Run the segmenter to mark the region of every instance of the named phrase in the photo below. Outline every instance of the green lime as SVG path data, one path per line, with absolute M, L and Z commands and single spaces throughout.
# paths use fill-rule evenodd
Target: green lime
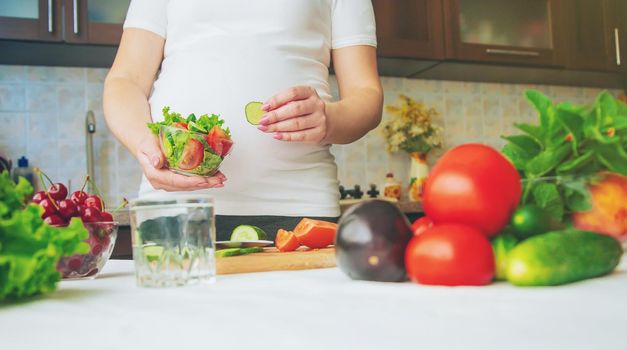
M 264 104 L 262 102 L 258 102 L 252 101 L 254 102 L 249 102 L 245 107 L 245 112 L 246 118 L 249 123 L 257 126 L 265 113 L 261 108 Z
M 536 205 L 530 204 L 518 208 L 514 213 L 511 220 L 511 225 L 519 237 L 526 238 L 546 232 L 550 230 L 550 219 L 546 213 Z
M 215 256 L 218 258 L 224 257 L 228 257 L 240 255 L 242 254 L 242 252 L 240 248 L 226 248 L 228 249 L 223 249 L 215 251 Z
M 232 233 L 230 239 L 232 241 L 239 241 L 237 242 L 245 241 L 266 240 L 268 236 L 263 230 L 258 227 L 249 225 L 240 225 L 235 228 Z
M 161 257 L 163 253 L 164 249 L 162 246 L 147 246 L 143 248 L 143 253 L 147 261 L 151 262 L 160 260 Z

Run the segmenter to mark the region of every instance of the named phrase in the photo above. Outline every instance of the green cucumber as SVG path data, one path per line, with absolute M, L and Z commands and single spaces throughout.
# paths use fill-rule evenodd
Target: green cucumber
M 260 102 L 252 101 L 254 102 L 249 102 L 245 107 L 245 112 L 246 118 L 249 123 L 254 125 L 258 125 L 260 121 L 265 113 L 261 108 L 263 104 L 264 103 Z
M 228 249 L 223 249 L 215 251 L 215 255 L 217 258 L 224 257 L 229 257 L 233 256 L 242 255 L 241 249 L 239 248 L 226 248 Z
M 263 230 L 258 227 L 249 225 L 240 225 L 235 228 L 232 233 L 230 239 L 232 241 L 249 241 L 262 240 L 266 240 L 268 236 Z
M 242 254 L 247 254 L 258 253 L 263 251 L 263 248 L 261 247 L 250 247 L 246 248 L 240 248 Z
M 171 157 L 173 153 L 173 146 L 171 138 L 169 134 L 163 134 L 163 138 L 162 136 L 163 141 L 162 142 L 164 154 L 166 157 Z
M 505 280 L 506 278 L 507 258 L 512 249 L 518 244 L 518 240 L 513 234 L 509 233 L 504 233 L 494 238 L 491 242 L 494 254 L 495 260 L 495 280 Z
M 216 257 L 228 257 L 242 255 L 262 252 L 264 248 L 258 247 L 250 247 L 248 248 L 229 248 L 225 249 L 217 250 L 215 254 Z
M 197 132 L 199 133 L 206 134 L 209 132 L 203 128 L 203 127 L 192 121 L 188 123 L 188 129 L 191 131 Z
M 548 286 L 564 284 L 578 281 L 607 274 L 614 270 L 619 263 L 623 253 L 623 249 L 618 241 L 610 236 L 571 229 L 560 231 L 554 231 L 529 238 L 516 246 L 508 255 L 506 273 L 507 280 L 514 285 L 523 286 Z

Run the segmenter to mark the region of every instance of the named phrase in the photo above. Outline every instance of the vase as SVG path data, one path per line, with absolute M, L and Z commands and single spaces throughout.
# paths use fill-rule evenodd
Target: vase
M 427 159 L 427 153 L 419 152 L 411 152 L 410 155 L 411 162 L 410 167 L 410 182 L 408 190 L 408 195 L 409 201 L 416 202 L 421 202 L 423 193 L 423 187 L 428 175 L 429 169 L 426 159 Z

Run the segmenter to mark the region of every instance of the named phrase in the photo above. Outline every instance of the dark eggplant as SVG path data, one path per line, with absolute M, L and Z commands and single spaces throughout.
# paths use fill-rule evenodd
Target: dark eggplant
M 379 200 L 371 200 L 354 205 L 345 212 L 340 219 L 335 243 L 336 253 L 336 261 L 339 268 L 352 279 L 389 282 L 398 282 L 405 281 L 406 277 L 404 260 L 406 247 L 413 235 L 411 229 L 410 224 L 404 214 L 393 204 L 387 201 Z

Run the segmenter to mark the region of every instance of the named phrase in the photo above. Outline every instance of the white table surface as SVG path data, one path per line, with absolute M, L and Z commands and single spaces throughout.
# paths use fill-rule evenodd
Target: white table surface
M 263 273 L 220 276 L 214 285 L 164 289 L 147 289 L 135 287 L 132 261 L 110 261 L 96 280 L 64 281 L 56 292 L 21 303 L 0 305 L 0 349 L 221 349 L 350 349 L 556 349 L 627 349 L 627 258 L 618 270 L 609 276 L 560 287 L 544 288 L 517 288 L 502 282 L 486 287 L 429 287 L 407 283 L 397 284 L 351 281 L 337 269 Z

